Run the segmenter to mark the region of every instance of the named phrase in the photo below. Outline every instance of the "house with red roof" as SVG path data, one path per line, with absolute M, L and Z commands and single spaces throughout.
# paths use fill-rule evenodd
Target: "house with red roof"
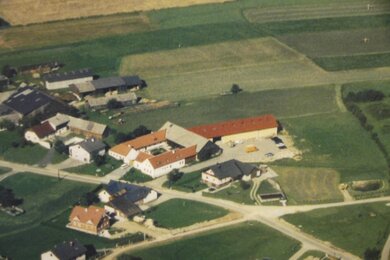
M 50 149 L 51 145 L 50 139 L 54 137 L 56 132 L 56 130 L 51 126 L 49 122 L 45 122 L 45 123 L 38 125 L 34 126 L 26 131 L 24 136 L 26 140 L 40 145 L 44 147 L 45 148 Z
M 161 148 L 167 145 L 166 133 L 165 129 L 160 131 L 154 132 L 119 144 L 111 148 L 108 153 L 110 156 L 118 160 L 122 160 L 126 163 L 135 160 L 140 152 L 145 152 L 150 151 Z
M 221 141 L 225 143 L 232 141 L 234 142 L 244 140 L 255 138 L 268 138 L 273 137 L 277 135 L 278 125 L 276 118 L 271 114 L 261 116 L 248 118 L 232 120 L 205 125 L 197 126 L 189 128 L 189 130 L 214 142 L 217 141 Z
M 175 169 L 178 169 L 183 167 L 188 163 L 195 160 L 197 154 L 196 150 L 196 146 L 189 147 L 171 150 L 155 156 L 144 152 L 140 152 L 134 162 L 134 168 L 138 169 L 144 173 L 152 177 L 152 178 L 156 178 L 169 173 L 170 172 Z
M 86 208 L 81 206 L 75 206 L 72 211 L 69 217 L 69 222 L 67 225 L 68 228 L 74 229 L 79 231 L 96 235 L 100 234 L 104 229 L 108 228 L 110 224 L 109 219 L 104 209 L 94 206 L 90 206 Z

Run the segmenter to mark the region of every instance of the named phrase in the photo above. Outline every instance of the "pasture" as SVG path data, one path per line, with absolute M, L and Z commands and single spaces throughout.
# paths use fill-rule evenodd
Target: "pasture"
M 390 224 L 390 207 L 386 206 L 386 202 L 380 203 L 375 203 L 349 206 L 314 210 L 309 212 L 293 214 L 284 216 L 283 219 L 301 228 L 305 232 L 319 238 L 324 241 L 328 241 L 336 246 L 346 250 L 362 258 L 367 248 L 376 248 L 381 250 L 390 232 L 389 228 Z
M 154 1 L 148 0 L 144 1 L 130 0 L 132 1 L 114 0 L 108 2 L 104 0 L 95 0 L 93 4 L 86 0 L 73 1 L 69 0 L 42 0 L 38 1 L 26 0 L 16 0 L 14 1 L 0 1 L 0 16 L 13 25 L 37 23 L 41 23 L 49 21 L 62 20 L 84 17 L 134 12 L 139 11 L 151 10 L 176 7 L 181 7 L 199 4 L 214 3 L 212 2 L 220 3 L 228 0 L 194 0 L 186 1 L 176 0 Z
M 323 168 L 308 168 L 302 167 L 298 168 L 290 167 L 272 167 L 278 175 L 277 180 L 281 186 L 287 197 L 289 204 L 307 204 L 326 203 L 343 201 L 343 197 L 341 193 L 338 189 L 338 186 L 340 182 L 340 174 L 334 170 Z
M 154 247 L 128 253 L 118 258 L 121 260 L 131 259 L 131 256 L 136 256 L 145 259 L 184 259 L 182 260 L 199 259 L 211 260 L 224 259 L 262 259 L 266 258 L 279 259 L 288 259 L 301 247 L 299 242 L 257 222 L 245 222 L 245 223 L 234 225 L 221 229 L 215 230 L 195 236 L 181 239 L 173 242 Z
M 151 218 L 155 221 L 157 226 L 170 229 L 180 228 L 188 226 L 201 222 L 207 221 L 225 216 L 230 212 L 222 208 L 207 204 L 199 202 L 187 200 L 179 199 L 170 199 L 146 211 L 146 217 Z

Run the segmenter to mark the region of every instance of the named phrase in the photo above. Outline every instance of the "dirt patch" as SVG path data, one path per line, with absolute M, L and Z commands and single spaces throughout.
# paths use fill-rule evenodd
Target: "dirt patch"
M 125 13 L 177 7 L 182 7 L 201 4 L 212 3 L 222 3 L 230 0 L 161 0 L 157 1 L 153 0 L 145 0 L 141 1 L 137 0 L 113 0 L 109 1 L 103 0 L 94 0 L 92 5 L 90 0 L 13 0 L 11 1 L 0 1 L 0 16 L 13 25 L 21 25 L 51 21 L 93 16 L 106 15 L 120 13 Z
M 353 190 L 363 192 L 379 190 L 383 186 L 383 182 L 379 180 L 372 180 L 368 181 L 356 181 L 352 182 L 351 187 Z

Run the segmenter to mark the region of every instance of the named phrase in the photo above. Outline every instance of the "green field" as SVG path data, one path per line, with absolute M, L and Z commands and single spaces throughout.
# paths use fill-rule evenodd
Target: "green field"
M 2 186 L 12 189 L 17 197 L 24 200 L 22 208 L 26 210 L 26 213 L 18 217 L 14 218 L 4 214 L 0 214 L 0 221 L 2 224 L 0 229 L 1 233 L 0 237 L 4 237 L 8 235 L 8 233 L 15 233 L 20 230 L 27 229 L 38 225 L 42 221 L 50 218 L 58 214 L 75 203 L 83 193 L 93 190 L 94 186 L 65 180 L 58 181 L 58 179 L 54 178 L 38 176 L 31 173 L 20 173 L 6 179 L 2 182 Z
M 301 33 L 284 35 L 278 38 L 278 39 L 302 53 L 303 53 L 312 58 L 332 56 L 340 56 L 369 54 L 388 53 L 390 52 L 390 39 L 386 36 L 390 34 L 390 27 L 383 27 L 385 28 L 372 29 L 340 30 L 338 31 Z M 365 37 L 368 42 L 363 42 Z
M 206 184 L 201 183 L 201 172 L 203 171 L 196 171 L 198 172 L 186 173 L 176 182 L 171 185 L 171 188 L 177 190 L 185 192 L 196 192 L 207 188 Z M 163 185 L 163 186 L 168 187 L 169 185 L 169 181 L 166 181 Z
M 212 193 L 208 192 L 203 192 L 202 195 L 208 197 L 221 199 L 230 200 L 237 203 L 249 205 L 254 205 L 255 203 L 250 197 L 250 192 L 252 188 L 253 183 L 251 181 L 250 183 L 250 187 L 246 189 L 243 189 L 239 182 L 233 182 L 229 187 L 225 188 L 223 188 Z
M 335 245 L 348 251 L 358 256 L 363 257 L 364 251 L 368 248 L 376 248 L 381 250 L 390 232 L 390 207 L 383 203 L 377 203 L 349 206 L 337 208 L 329 208 L 316 210 L 305 213 L 299 213 L 283 217 L 285 220 L 299 227 L 305 232 L 319 238 L 324 241 L 328 241 Z
M 303 152 L 303 159 L 300 161 L 286 160 L 275 162 L 278 165 L 300 167 L 317 167 L 333 169 L 340 173 L 340 182 L 348 182 L 354 180 L 381 179 L 388 178 L 388 171 L 385 159 L 378 147 L 367 132 L 360 125 L 357 119 L 350 113 L 337 113 L 281 120 L 283 125 L 293 136 L 295 141 L 295 145 Z
M 166 244 L 139 251 L 132 252 L 118 258 L 121 260 L 131 259 L 130 256 L 137 256 L 146 259 L 192 259 L 196 260 L 201 259 L 209 260 L 224 259 L 262 259 L 266 258 L 277 259 L 287 259 L 293 255 L 300 247 L 300 243 L 292 238 L 287 237 L 272 229 L 259 223 L 253 222 L 248 222 L 236 225 L 221 229 L 216 230 L 196 236 L 179 240 L 169 244 Z
M 185 227 L 194 224 L 222 217 L 228 214 L 230 211 L 214 206 L 199 202 L 187 200 L 179 199 L 171 199 L 146 211 L 147 218 L 151 218 L 155 221 L 157 226 L 172 229 Z
M 123 162 L 113 159 L 112 157 L 106 156 L 106 159 L 104 164 L 99 166 L 97 166 L 94 162 L 75 167 L 65 169 L 63 170 L 72 173 L 82 174 L 98 176 L 104 176 L 108 174 L 119 167 L 122 163 Z
M 340 174 L 336 171 L 324 168 L 308 168 L 300 167 L 302 168 L 284 167 L 273 167 L 279 176 L 276 179 L 285 193 L 289 204 L 302 204 L 338 202 L 343 201 L 343 197 L 341 193 L 338 189 L 338 185 L 340 181 Z

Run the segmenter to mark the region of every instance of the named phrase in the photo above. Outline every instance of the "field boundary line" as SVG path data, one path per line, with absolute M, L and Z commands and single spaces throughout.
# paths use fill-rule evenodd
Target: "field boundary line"
M 348 111 L 343 102 L 342 97 L 341 84 L 340 86 L 339 84 L 335 86 L 335 90 L 336 94 L 335 95 L 336 99 L 336 103 L 338 107 L 340 110 L 340 112 L 344 113 Z

